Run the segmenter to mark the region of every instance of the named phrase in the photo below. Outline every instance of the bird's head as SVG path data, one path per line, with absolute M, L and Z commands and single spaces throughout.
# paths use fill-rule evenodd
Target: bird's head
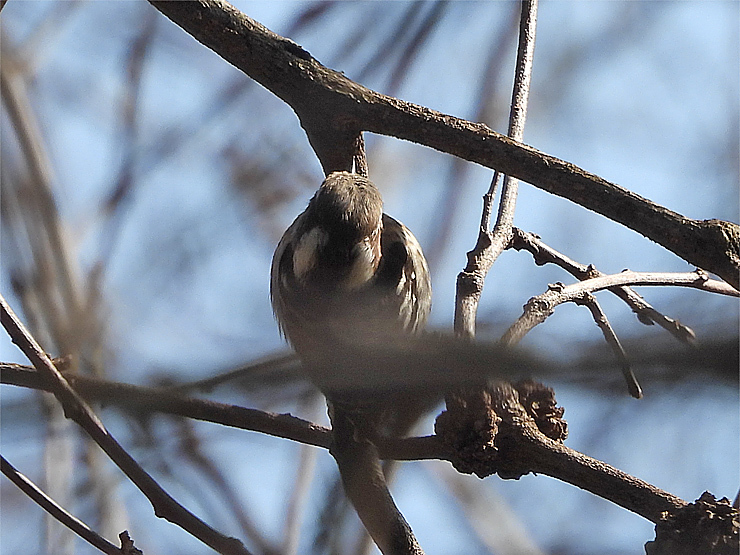
M 296 241 L 293 248 L 293 270 L 298 280 L 323 288 L 355 289 L 364 285 L 372 279 L 380 261 L 383 206 L 381 195 L 372 182 L 362 176 L 345 172 L 334 172 L 327 177 L 308 205 L 296 234 Z

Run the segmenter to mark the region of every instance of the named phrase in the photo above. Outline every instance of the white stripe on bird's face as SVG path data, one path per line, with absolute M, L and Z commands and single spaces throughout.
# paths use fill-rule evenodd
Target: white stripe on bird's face
M 352 252 L 351 268 L 346 279 L 340 285 L 343 289 L 350 290 L 357 289 L 367 284 L 373 277 L 378 267 L 380 256 L 380 240 L 379 242 L 380 229 L 378 228 L 371 236 L 365 237 L 353 247 Z
M 318 266 L 334 256 L 326 250 L 336 248 L 342 248 L 332 241 L 329 234 L 320 225 L 312 228 L 299 239 L 293 251 L 293 274 L 296 279 L 305 283 L 318 279 L 331 279 L 334 283 L 323 283 L 324 286 L 348 291 L 360 288 L 368 284 L 373 278 L 377 270 L 380 258 L 380 228 L 376 229 L 369 237 L 364 237 L 352 247 L 346 255 L 339 254 L 336 260 L 345 260 L 345 267 L 341 269 L 330 278 L 331 273 L 322 272 Z
M 301 237 L 293 252 L 293 271 L 296 278 L 302 281 L 310 271 L 315 268 L 319 258 L 319 251 L 325 246 L 328 241 L 329 237 L 327 233 L 318 226 L 312 229 Z

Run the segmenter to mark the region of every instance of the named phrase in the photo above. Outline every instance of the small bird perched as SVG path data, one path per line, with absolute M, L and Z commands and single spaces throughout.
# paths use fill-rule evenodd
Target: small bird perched
M 305 209 L 286 231 L 277 247 L 272 261 L 270 294 L 274 312 L 282 332 L 295 349 L 318 385 L 332 402 L 340 398 L 321 385 L 327 378 L 326 372 L 343 372 L 337 364 L 327 364 L 327 360 L 338 362 L 352 347 L 379 345 L 405 334 L 416 334 L 424 328 L 431 306 L 431 285 L 428 267 L 418 241 L 404 225 L 384 213 L 381 195 L 373 183 L 361 175 L 345 172 L 335 172 L 328 175 Z

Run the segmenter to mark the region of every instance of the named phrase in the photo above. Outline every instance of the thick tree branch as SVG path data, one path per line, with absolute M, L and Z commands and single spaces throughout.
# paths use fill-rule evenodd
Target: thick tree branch
M 447 410 L 436 419 L 435 430 L 440 440 L 448 449 L 449 459 L 459 471 L 485 477 L 495 473 L 505 479 L 517 479 L 528 473 L 546 474 L 582 488 L 638 514 L 653 522 L 657 522 L 665 511 L 673 512 L 685 506 L 686 502 L 645 482 L 565 446 L 562 442 L 567 435 L 567 425 L 562 418 L 563 409 L 556 406 L 552 390 L 534 382 L 521 382 L 513 386 L 507 383 L 493 383 L 482 389 L 451 396 L 447 404 Z
M 375 92 L 322 65 L 297 44 L 272 32 L 222 0 L 199 0 L 190 2 L 150 1 L 155 7 L 197 39 L 289 104 L 297 114 L 325 171 L 350 170 L 355 150 L 355 138 L 363 130 L 409 140 L 491 168 L 581 205 L 644 235 L 694 265 L 717 274 L 735 287 L 740 289 L 740 225 L 718 220 L 696 220 L 687 218 L 572 164 L 545 154 L 493 131 L 483 124 L 470 122 Z

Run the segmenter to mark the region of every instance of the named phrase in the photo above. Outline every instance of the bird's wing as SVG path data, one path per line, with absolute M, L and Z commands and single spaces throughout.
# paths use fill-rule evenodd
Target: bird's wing
M 376 282 L 378 287 L 389 288 L 388 292 L 398 307 L 398 316 L 403 329 L 410 333 L 417 333 L 424 328 L 431 309 L 431 280 L 428 266 L 420 245 L 410 230 L 400 222 L 384 213 L 383 218 L 383 231 L 381 237 L 382 258 L 377 274 Z

